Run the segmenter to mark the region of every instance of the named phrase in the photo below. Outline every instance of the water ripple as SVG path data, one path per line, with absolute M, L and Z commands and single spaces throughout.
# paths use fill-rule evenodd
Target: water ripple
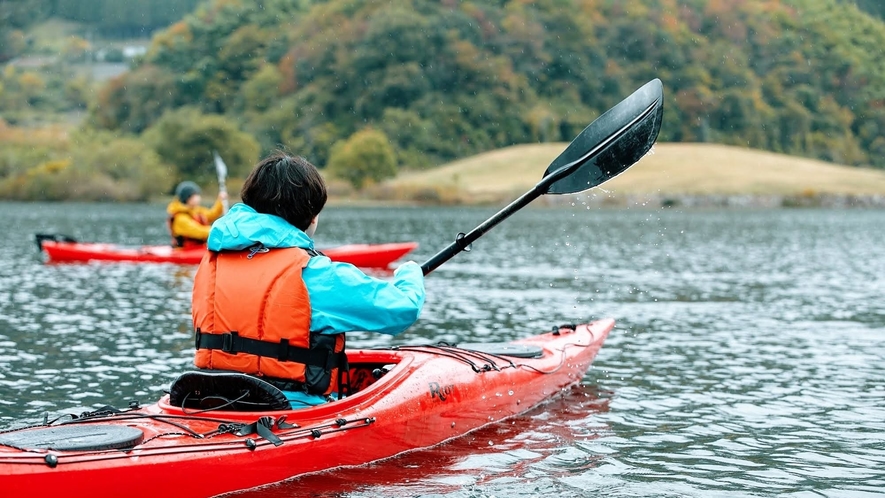
M 882 497 L 885 484 L 885 264 L 880 236 L 885 211 L 680 211 L 528 209 L 516 214 L 427 278 L 427 305 L 419 323 L 400 338 L 354 333 L 348 340 L 352 348 L 432 341 L 504 341 L 549 329 L 551 325 L 614 316 L 617 325 L 579 388 L 538 409 L 441 446 L 361 468 L 308 476 L 251 494 L 258 497 L 297 496 L 306 488 L 318 496 L 448 496 L 452 497 L 605 496 L 699 497 L 715 496 Z M 133 244 L 165 242 L 161 205 L 114 206 L 5 203 L 0 225 L 6 237 L 0 244 L 0 427 L 39 421 L 45 413 L 77 413 L 107 404 L 124 405 L 131 400 L 154 401 L 180 371 L 190 368 L 192 355 L 189 315 L 193 268 L 164 265 L 45 265 L 29 239 L 34 232 L 62 232 L 84 239 Z M 368 209 L 330 208 L 320 227 L 318 245 L 416 239 L 421 245 L 413 256 L 419 263 L 494 212 L 489 209 Z

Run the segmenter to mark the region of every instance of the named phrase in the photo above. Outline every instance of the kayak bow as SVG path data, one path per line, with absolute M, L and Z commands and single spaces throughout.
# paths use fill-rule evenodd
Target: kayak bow
M 117 411 L 108 407 L 67 420 L 0 432 L 0 489 L 23 490 L 36 497 L 96 498 L 121 496 L 153 498 L 159 493 L 168 498 L 206 497 L 269 484 L 308 473 L 367 463 L 438 444 L 527 411 L 581 380 L 615 322 L 607 319 L 584 325 L 555 327 L 552 332 L 509 343 L 409 346 L 348 352 L 353 395 L 340 400 L 297 410 L 273 410 L 282 393 L 260 386 L 242 390 L 242 395 L 217 409 L 184 408 L 190 399 L 219 400 L 189 381 L 213 376 L 213 372 L 189 372 L 182 375 L 156 404 Z M 271 407 L 269 411 L 231 411 L 248 400 Z

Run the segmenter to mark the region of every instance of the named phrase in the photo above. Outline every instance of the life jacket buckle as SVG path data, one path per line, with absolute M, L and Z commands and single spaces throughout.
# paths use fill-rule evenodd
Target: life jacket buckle
M 238 338 L 238 332 L 234 331 L 222 334 L 222 346 L 221 350 L 226 353 L 236 355 L 237 351 L 235 347 L 235 343 Z
M 247 259 L 252 259 L 256 254 L 261 253 L 268 253 L 270 249 L 259 242 L 249 247 L 249 254 L 247 255 Z
M 280 340 L 278 352 L 278 356 L 277 360 L 281 362 L 289 361 L 289 343 L 288 339 L 284 338 Z

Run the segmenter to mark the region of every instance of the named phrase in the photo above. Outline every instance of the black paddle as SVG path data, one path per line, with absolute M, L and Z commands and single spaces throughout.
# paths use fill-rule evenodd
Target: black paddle
M 663 114 L 663 89 L 660 79 L 654 79 L 644 85 L 627 98 L 606 112 L 585 128 L 549 166 L 541 181 L 531 189 L 467 234 L 459 233 L 454 242 L 439 252 L 421 266 L 425 276 L 460 252 L 467 250 L 470 244 L 499 223 L 540 196 L 546 194 L 566 194 L 577 193 L 599 185 L 623 172 L 635 163 L 649 151 L 656 139 L 661 126 Z

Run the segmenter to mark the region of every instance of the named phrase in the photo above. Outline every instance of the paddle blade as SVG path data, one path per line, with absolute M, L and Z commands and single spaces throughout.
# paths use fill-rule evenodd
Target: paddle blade
M 214 161 L 217 174 L 218 178 L 222 180 L 226 178 L 227 174 L 227 167 L 221 158 L 217 151 L 213 151 Z
M 663 89 L 660 79 L 653 79 L 588 125 L 550 165 L 544 175 L 543 183 L 549 183 L 546 194 L 568 194 L 580 192 L 599 185 L 621 173 L 634 164 L 648 152 L 656 140 L 661 126 L 663 114 Z

